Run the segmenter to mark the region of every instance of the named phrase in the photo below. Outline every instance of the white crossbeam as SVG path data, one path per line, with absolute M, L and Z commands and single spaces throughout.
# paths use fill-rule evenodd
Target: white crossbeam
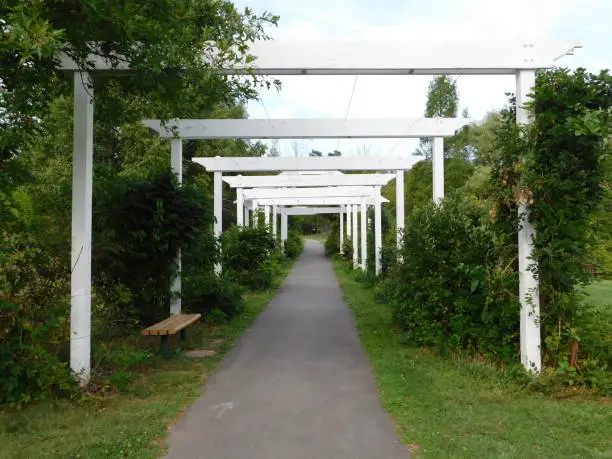
M 268 40 L 254 42 L 250 47 L 249 54 L 256 57 L 255 61 L 231 67 L 226 65 L 225 72 L 233 74 L 293 75 L 380 75 L 497 74 L 513 74 L 519 69 L 552 68 L 560 57 L 571 53 L 580 46 L 574 42 L 552 41 L 526 41 L 488 40 L 474 41 L 458 40 L 386 41 L 382 40 L 360 41 L 334 40 Z M 66 70 L 80 70 L 75 62 L 65 55 L 60 55 L 59 68 Z M 113 70 L 111 62 L 91 56 L 97 70 Z M 204 58 L 210 60 L 212 54 L 208 49 Z M 114 70 L 127 68 L 123 63 Z
M 277 175 L 255 176 L 224 176 L 223 179 L 232 188 L 262 188 L 285 187 L 316 187 L 339 186 L 384 186 L 395 178 L 395 174 L 351 174 L 329 175 L 286 175 L 282 174 Z
M 375 193 L 374 187 L 360 186 L 352 186 L 350 187 L 322 187 L 312 188 L 308 187 L 290 188 L 260 188 L 243 190 L 244 199 L 280 198 L 285 197 L 297 198 L 335 197 L 373 197 Z
M 407 170 L 411 167 L 406 159 L 401 157 L 193 157 L 193 161 L 205 167 L 208 171 L 237 172 L 258 172 L 292 170 L 317 170 L 372 171 Z
M 158 132 L 162 137 L 169 138 L 175 137 L 192 140 L 213 139 L 285 139 L 308 138 L 403 138 L 444 137 L 453 136 L 458 129 L 470 123 L 468 118 L 421 118 L 408 119 L 244 119 L 187 119 L 171 120 L 163 126 L 160 120 L 142 120 L 144 125 Z
M 262 206 L 268 205 L 289 206 L 326 206 L 353 205 L 360 205 L 363 198 L 359 197 L 330 197 L 308 198 L 289 198 L 267 198 L 248 201 L 246 204 Z M 366 198 L 366 203 L 369 205 L 374 205 L 377 198 Z M 380 196 L 380 202 L 385 203 L 390 202 L 385 198 Z
M 341 207 L 286 207 L 281 210 L 281 214 L 290 215 L 309 215 L 332 214 L 338 214 L 342 212 Z

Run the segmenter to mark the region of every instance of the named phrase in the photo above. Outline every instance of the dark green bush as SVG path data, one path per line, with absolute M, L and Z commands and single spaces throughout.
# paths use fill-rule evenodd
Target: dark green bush
M 225 273 L 221 276 L 218 276 L 212 271 L 203 271 L 184 277 L 182 282 L 183 290 L 183 305 L 185 310 L 192 313 L 201 313 L 204 320 L 217 322 L 233 317 L 243 310 L 244 304 L 242 296 L 242 290 L 238 284 Z
M 340 252 L 340 242 L 339 240 L 340 234 L 338 225 L 333 225 L 326 239 L 325 244 L 325 253 L 328 257 L 337 256 Z
M 274 255 L 276 245 L 273 237 L 267 229 L 262 227 L 253 228 L 245 227 L 232 227 L 224 232 L 221 237 L 221 256 L 223 269 L 226 274 L 244 286 L 255 289 L 264 289 L 270 287 L 279 273 L 279 263 L 271 260 Z
M 296 259 L 302 252 L 304 248 L 304 241 L 300 233 L 294 230 L 289 230 L 287 240 L 285 241 L 284 252 L 286 256 L 290 259 Z
M 406 333 L 408 340 L 415 344 L 443 348 L 462 348 L 498 356 L 504 360 L 515 359 L 518 348 L 518 304 L 516 299 L 517 281 L 512 265 L 515 254 L 507 255 L 495 246 L 493 230 L 484 217 L 487 212 L 475 202 L 447 197 L 439 207 L 432 204 L 414 209 L 406 222 L 404 242 L 400 252 L 404 261 L 390 272 L 382 287 L 382 295 L 395 309 L 395 320 Z

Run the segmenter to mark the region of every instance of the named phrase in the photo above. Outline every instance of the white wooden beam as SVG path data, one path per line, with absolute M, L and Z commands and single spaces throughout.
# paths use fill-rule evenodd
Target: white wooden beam
M 405 226 L 405 214 L 404 191 L 404 171 L 397 171 L 396 176 L 396 241 L 398 250 L 401 249 L 401 244 L 404 230 Z M 401 258 L 398 254 L 398 260 L 401 261 Z
M 437 205 L 444 197 L 444 145 L 443 138 L 439 137 L 433 138 L 432 159 L 433 200 Z
M 360 205 L 362 197 L 330 197 L 300 198 L 282 197 L 280 198 L 266 198 L 250 201 L 246 201 L 247 205 L 256 206 L 274 205 L 285 206 L 337 206 L 345 204 L 348 205 Z M 375 200 L 379 198 L 366 198 L 366 202 L 370 205 L 373 205 Z M 385 203 L 389 201 L 385 198 L 381 197 L 380 200 Z
M 353 226 L 352 231 L 354 236 L 352 240 L 353 244 L 353 268 L 356 269 L 359 265 L 359 235 L 358 212 L 358 205 L 362 203 L 361 198 L 359 201 L 351 205 L 352 218 L 352 222 Z
M 525 196 L 518 206 L 519 220 L 518 245 L 519 281 L 519 297 L 521 305 L 520 316 L 520 342 L 521 362 L 527 370 L 537 373 L 541 372 L 541 346 L 540 313 L 539 282 L 536 276 L 537 270 L 537 262 L 533 257 L 534 248 L 533 244 L 536 233 L 533 223 L 529 221 L 530 209 Z M 517 73 L 516 82 L 517 87 L 516 94 L 516 118 L 517 124 L 527 124 L 531 122 L 531 115 L 525 107 L 535 86 L 535 72 L 530 70 L 524 70 Z
M 331 214 L 336 214 L 342 212 L 341 207 L 283 207 L 280 212 L 289 215 L 308 215 Z
M 182 309 L 182 258 L 180 248 L 176 255 L 175 262 L 177 267 L 177 271 L 171 286 L 170 313 L 171 315 L 180 314 Z M 171 170 L 175 175 L 179 184 L 182 185 L 183 179 L 183 173 L 182 162 L 183 156 L 181 139 L 170 139 L 171 153 Z
M 220 238 L 222 231 L 222 201 L 223 197 L 222 192 L 223 192 L 222 181 L 222 172 L 216 171 L 214 174 L 214 207 L 213 205 L 215 223 L 214 221 L 214 237 L 218 244 L 220 244 Z M 215 266 L 215 273 L 220 274 L 223 267 L 218 262 Z
M 390 182 L 396 176 L 392 174 L 378 173 L 372 174 L 308 175 L 281 175 L 249 176 L 224 176 L 223 179 L 232 188 L 263 188 L 286 187 L 316 187 L 339 186 L 383 186 Z
M 226 65 L 224 72 L 232 74 L 298 75 L 428 75 L 451 74 L 513 74 L 516 69 L 535 69 L 552 67 L 560 57 L 574 52 L 580 46 L 574 42 L 550 41 L 512 41 L 492 40 L 470 41 L 466 40 L 440 41 L 404 41 L 372 40 L 368 41 L 328 40 L 269 40 L 253 42 L 248 53 L 256 57 L 255 61 L 232 66 Z M 110 61 L 91 55 L 88 60 L 93 61 L 96 71 L 127 71 L 129 66 L 123 61 L 115 67 Z M 59 54 L 59 69 L 77 71 L 81 70 L 75 62 L 64 54 Z M 206 49 L 204 59 L 210 60 L 212 50 Z
M 245 214 L 244 209 L 244 193 L 242 188 L 238 188 L 236 191 L 236 198 L 237 196 L 236 202 L 237 224 L 239 226 L 244 226 L 246 220 L 244 214 Z
M 554 66 L 558 58 L 572 53 L 579 45 L 573 42 L 537 41 L 508 41 L 494 40 L 466 41 L 460 40 L 428 41 L 384 41 L 380 40 L 362 41 L 319 40 L 283 41 L 255 41 L 249 52 L 258 57 L 251 65 L 255 73 L 275 75 L 391 75 L 490 74 L 513 74 L 516 69 L 529 69 L 548 68 Z M 247 66 L 232 70 L 236 73 L 246 72 Z
M 208 171 L 237 172 L 289 171 L 310 170 L 324 171 L 329 170 L 358 171 L 374 171 L 407 170 L 411 167 L 406 159 L 401 157 L 194 157 L 193 161 L 205 167 Z
M 376 199 L 374 203 L 375 209 L 375 262 L 375 272 L 377 276 L 381 273 L 382 265 L 382 228 L 381 205 L 381 201 Z
M 71 273 L 70 357 L 70 368 L 79 380 L 82 387 L 89 383 L 91 359 L 91 264 L 92 218 L 93 160 L 93 84 L 89 74 L 76 72 L 74 76 L 74 91 L 73 148 L 72 207 Z
M 192 140 L 215 139 L 285 139 L 308 138 L 411 138 L 452 136 L 460 128 L 470 123 L 468 118 L 422 118 L 409 119 L 245 119 L 195 119 L 171 120 L 164 127 L 159 120 L 143 120 L 143 124 L 157 131 L 162 137 L 169 138 L 177 137 Z
M 244 199 L 249 200 L 256 199 L 286 197 L 298 198 L 319 197 L 353 197 L 368 196 L 373 197 L 375 192 L 373 186 L 353 186 L 349 187 L 320 187 L 310 188 L 306 187 L 294 188 L 261 188 L 244 190 Z
M 343 204 L 341 207 L 340 205 L 339 224 L 339 251 L 341 255 L 343 254 L 344 236 L 344 217 L 345 207 Z
M 361 228 L 361 267 L 364 272 L 367 268 L 367 206 L 365 200 L 362 200 L 360 207 L 361 220 L 360 224 Z

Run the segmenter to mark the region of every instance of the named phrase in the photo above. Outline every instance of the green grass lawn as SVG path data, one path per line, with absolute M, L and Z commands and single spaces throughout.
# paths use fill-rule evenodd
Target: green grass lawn
M 340 263 L 335 263 L 335 269 L 347 301 L 355 316 L 361 340 L 372 364 L 383 405 L 395 421 L 399 435 L 417 457 L 440 459 L 449 458 L 478 458 L 482 459 L 505 458 L 527 459 L 544 458 L 612 458 L 612 405 L 610 400 L 585 395 L 564 400 L 525 391 L 509 376 L 487 364 L 461 359 L 444 359 L 427 350 L 408 347 L 401 342 L 401 334 L 394 332 L 390 309 L 375 299 L 373 290 L 356 281 L 353 274 Z M 593 298 L 610 299 L 612 283 L 595 285 L 590 292 Z
M 141 365 L 115 375 L 115 379 L 125 377 L 126 381 L 122 392 L 103 395 L 104 388 L 95 395 L 85 395 L 79 402 L 59 401 L 35 404 L 20 411 L 10 411 L 0 412 L 0 458 L 107 458 L 124 457 L 147 458 L 159 457 L 164 451 L 163 439 L 169 426 L 186 406 L 200 395 L 202 386 L 219 361 L 277 293 L 277 288 L 266 292 L 247 294 L 245 311 L 225 325 L 215 326 L 199 324 L 189 328 L 188 346 L 217 351 L 215 356 L 203 358 L 188 358 L 182 355 L 176 339 L 171 340 L 172 359 L 165 359 L 158 355 L 159 339 L 152 337 L 137 337 L 138 342 L 146 341 L 155 347 L 148 351 L 127 348 L 127 356 L 145 356 Z

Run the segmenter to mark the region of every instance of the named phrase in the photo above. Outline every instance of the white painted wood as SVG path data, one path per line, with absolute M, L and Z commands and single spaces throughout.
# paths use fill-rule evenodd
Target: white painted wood
M 277 236 L 277 230 L 278 210 L 278 206 L 274 205 L 273 207 L 272 205 L 272 233 L 275 240 L 276 242 Z
M 281 243 L 284 248 L 284 246 L 286 241 L 288 237 L 288 216 L 285 212 L 281 212 Z
M 344 234 L 344 218 L 345 206 L 340 206 L 341 211 L 339 214 L 339 227 L 340 225 L 339 234 L 339 250 L 340 254 L 343 254 Z
M 361 228 L 361 267 L 364 272 L 367 268 L 367 206 L 365 200 L 362 200 L 360 207 L 361 220 L 360 224 Z
M 381 207 L 381 199 L 376 199 L 374 204 L 375 208 L 375 269 L 376 275 L 380 274 L 382 266 L 382 230 Z
M 270 205 L 289 206 L 338 206 L 344 204 L 359 205 L 361 202 L 361 197 L 326 197 L 304 198 L 298 198 L 285 197 L 281 198 L 264 198 L 256 200 L 260 206 Z M 366 198 L 368 204 L 373 205 L 375 198 Z M 383 202 L 390 202 L 385 198 L 381 198 Z M 247 205 L 249 205 L 250 201 L 246 201 Z
M 288 188 L 261 188 L 244 190 L 244 199 L 248 200 L 255 199 L 275 198 L 279 197 L 296 198 L 335 197 L 358 197 L 365 196 L 374 197 L 374 188 L 363 186 L 353 186 L 351 187 L 310 187 Z
M 282 208 L 280 212 L 289 215 L 308 215 L 331 214 L 336 214 L 341 212 L 341 207 L 329 206 L 325 207 L 286 207 Z
M 251 212 L 249 208 L 243 204 L 244 214 L 244 226 L 248 227 L 251 226 Z
M 171 315 L 180 314 L 182 309 L 182 278 L 182 258 L 180 248 L 176 255 L 175 262 L 177 267 L 177 271 L 171 286 L 170 313 Z M 183 157 L 182 152 L 182 140 L 175 138 L 170 140 L 171 152 L 171 169 L 177 178 L 179 185 L 182 185 L 183 181 L 183 172 L 182 161 Z
M 215 239 L 219 244 L 219 239 L 221 235 L 222 231 L 222 201 L 223 197 L 222 178 L 222 172 L 216 171 L 214 173 L 214 216 L 215 220 L 214 227 L 214 235 Z M 220 274 L 222 270 L 221 264 L 217 263 L 215 266 L 215 273 Z
M 161 120 L 143 120 L 143 124 L 156 131 L 163 137 L 168 138 L 178 137 L 192 140 L 215 139 L 283 139 L 328 138 L 402 138 L 445 137 L 454 135 L 457 130 L 471 122 L 468 118 L 428 118 L 423 117 L 407 119 L 253 119 L 177 119 L 162 125 Z
M 270 205 L 265 205 L 264 208 L 264 224 L 266 228 L 269 228 L 270 226 Z
M 324 171 L 318 171 L 319 175 L 294 175 L 284 174 L 260 176 L 224 176 L 224 180 L 232 188 L 263 188 L 286 187 L 316 187 L 339 186 L 372 186 L 379 185 L 383 186 L 390 182 L 396 176 L 392 174 L 351 174 L 329 175 L 319 173 Z
M 433 166 L 432 164 L 433 172 L 433 200 L 437 205 L 444 197 L 444 145 L 443 138 L 435 137 L 433 140 L 433 147 L 432 156 Z
M 239 172 L 288 171 L 311 170 L 323 171 L 330 170 L 355 171 L 374 171 L 407 170 L 411 167 L 405 158 L 399 157 L 194 157 L 193 161 L 205 167 L 208 171 Z
M 74 76 L 74 86 L 73 155 L 72 202 L 71 279 L 70 353 L 70 368 L 77 376 L 82 387 L 89 383 L 91 359 L 91 261 L 92 215 L 93 157 L 93 89 L 92 80 L 89 74 L 76 72 Z
M 244 226 L 245 219 L 244 216 L 244 193 L 242 188 L 238 188 L 236 191 L 236 203 L 237 225 L 240 226 Z
M 400 250 L 405 224 L 405 214 L 404 191 L 404 171 L 399 171 L 399 169 L 396 173 L 396 234 L 397 246 Z
M 361 199 L 360 201 L 351 205 L 352 219 L 353 228 L 352 229 L 352 234 L 355 236 L 352 238 L 353 246 L 353 268 L 356 269 L 359 265 L 359 243 L 358 206 L 361 202 Z
M 529 222 L 530 210 L 527 202 L 523 201 L 519 205 L 519 230 L 518 234 L 519 268 L 519 294 L 521 306 L 520 315 L 520 340 L 521 362 L 527 370 L 537 373 L 541 372 L 541 346 L 540 315 L 539 282 L 532 271 L 537 267 L 537 262 L 532 259 L 534 250 L 533 243 L 536 234 L 533 224 Z M 527 124 L 531 122 L 531 114 L 524 108 L 524 104 L 528 101 L 535 85 L 535 72 L 531 70 L 522 70 L 517 73 L 516 83 L 517 87 L 516 94 L 516 120 L 518 124 Z
M 348 239 L 352 239 L 352 210 L 349 204 L 345 207 L 347 208 L 347 212 L 346 216 L 347 220 L 347 226 L 346 231 L 347 229 L 347 235 Z
M 273 40 L 255 42 L 249 51 L 258 58 L 251 64 L 233 69 L 233 73 L 243 73 L 249 68 L 256 73 L 267 75 L 391 75 L 396 74 L 409 75 L 474 74 L 492 75 L 499 74 L 513 74 L 516 69 L 532 69 L 553 67 L 560 56 L 573 53 L 574 49 L 581 46 L 574 42 L 482 40 L 478 41 L 456 40 L 389 41 L 377 40 L 366 41 L 328 40 Z
M 463 40 L 422 40 L 418 41 L 364 40 L 351 41 L 345 40 L 266 40 L 253 42 L 248 53 L 256 57 L 254 62 L 244 62 L 238 65 L 226 65 L 225 72 L 231 74 L 291 75 L 396 75 L 480 74 L 484 75 L 513 74 L 516 69 L 532 69 L 552 67 L 560 57 L 574 52 L 580 45 L 574 42 L 553 41 Z M 87 58 L 94 63 L 96 70 L 128 71 L 129 67 L 122 60 L 115 68 L 110 61 L 92 55 Z M 60 69 L 78 71 L 78 64 L 61 52 L 58 56 Z M 205 49 L 203 59 L 211 61 L 211 49 Z

